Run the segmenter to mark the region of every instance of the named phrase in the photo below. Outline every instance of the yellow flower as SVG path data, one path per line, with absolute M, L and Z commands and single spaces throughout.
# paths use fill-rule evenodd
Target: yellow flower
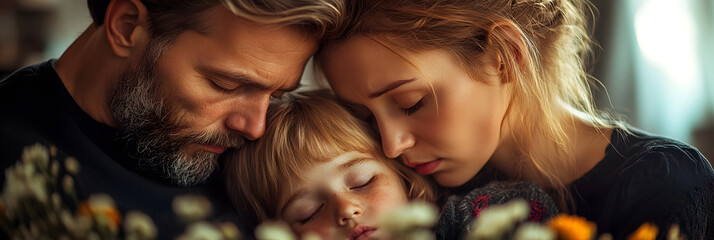
M 658 229 L 654 224 L 650 223 L 644 223 L 634 232 L 630 235 L 628 236 L 628 240 L 653 240 L 657 237 Z
M 121 222 L 121 215 L 115 207 L 113 199 L 109 196 L 105 194 L 96 194 L 90 196 L 88 201 L 81 202 L 78 209 L 78 216 L 91 216 L 98 217 L 97 220 L 102 220 L 102 218 L 108 220 L 109 228 L 113 231 L 117 230 Z
M 584 218 L 576 216 L 572 216 L 563 214 L 560 214 L 549 222 L 549 227 L 558 235 L 558 239 L 571 240 L 587 240 L 591 239 L 596 229 L 596 225 L 588 221 Z

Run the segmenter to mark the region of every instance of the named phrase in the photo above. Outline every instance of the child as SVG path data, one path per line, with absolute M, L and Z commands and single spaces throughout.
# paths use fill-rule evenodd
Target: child
M 288 95 L 280 102 L 271 104 L 267 114 L 266 135 L 258 140 L 248 143 L 230 156 L 225 169 L 227 190 L 235 205 L 251 229 L 263 220 L 279 219 L 288 223 L 294 232 L 300 235 L 310 232 L 318 235 L 324 239 L 342 239 L 359 236 L 378 236 L 380 232 L 376 227 L 378 214 L 397 207 L 416 199 L 431 202 L 435 200 L 434 188 L 429 181 L 400 164 L 384 156 L 378 143 L 367 126 L 338 104 L 327 91 L 313 91 Z
M 263 220 L 278 219 L 287 222 L 293 231 L 300 235 L 314 233 L 325 239 L 379 238 L 381 234 L 377 224 L 379 214 L 392 210 L 412 200 L 435 201 L 436 197 L 432 183 L 398 162 L 384 156 L 378 142 L 369 127 L 336 102 L 328 91 L 320 90 L 285 95 L 280 102 L 272 103 L 268 110 L 265 136 L 242 147 L 228 157 L 225 170 L 227 192 L 251 230 Z M 537 188 L 523 187 L 519 185 L 508 185 L 512 188 L 501 188 L 500 192 L 491 191 L 494 195 L 492 204 L 502 203 L 515 197 L 521 197 L 529 200 L 547 198 L 546 194 Z M 549 216 L 553 215 L 554 206 L 550 200 L 543 200 L 544 207 L 550 209 Z M 452 204 L 464 204 L 464 200 L 451 198 Z M 460 220 L 453 223 L 463 226 L 467 223 Z

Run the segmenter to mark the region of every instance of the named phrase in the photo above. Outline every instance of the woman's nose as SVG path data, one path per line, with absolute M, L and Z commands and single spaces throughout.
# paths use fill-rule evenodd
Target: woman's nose
M 412 148 L 415 144 L 415 139 L 414 135 L 410 132 L 408 127 L 403 124 L 387 119 L 379 122 L 379 130 L 381 137 L 384 152 L 387 157 L 391 158 L 395 158 L 399 157 L 402 153 L 408 149 Z

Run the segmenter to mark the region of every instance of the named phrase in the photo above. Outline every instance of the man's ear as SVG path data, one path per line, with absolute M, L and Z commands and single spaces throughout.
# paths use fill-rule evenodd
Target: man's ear
M 517 66 L 519 68 L 523 66 L 528 56 L 528 49 L 524 34 L 514 23 L 507 21 L 497 22 L 490 27 L 487 39 L 488 46 L 493 46 L 492 50 L 496 50 L 495 59 L 499 71 L 503 72 L 509 65 L 513 67 Z
M 125 58 L 129 56 L 134 52 L 143 50 L 143 46 L 147 44 L 150 38 L 148 26 L 148 13 L 143 3 L 139 0 L 112 0 L 107 9 L 104 25 L 106 36 L 114 54 L 120 57 Z

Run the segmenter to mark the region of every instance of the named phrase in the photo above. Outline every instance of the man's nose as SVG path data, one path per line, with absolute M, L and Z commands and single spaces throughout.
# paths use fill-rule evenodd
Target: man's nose
M 225 123 L 226 127 L 230 130 L 238 132 L 249 140 L 254 140 L 259 138 L 264 134 L 265 128 L 266 114 L 269 103 L 270 95 L 257 98 L 245 99 L 241 102 L 236 104 L 235 108 L 231 110 L 226 118 Z

